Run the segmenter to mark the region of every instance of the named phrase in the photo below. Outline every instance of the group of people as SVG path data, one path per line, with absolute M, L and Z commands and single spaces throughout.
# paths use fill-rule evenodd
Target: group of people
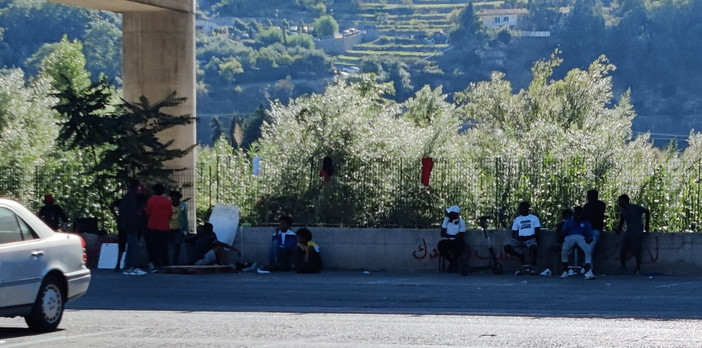
M 585 205 L 562 211 L 562 220 L 556 227 L 557 239 L 553 246 L 546 250 L 553 255 L 559 255 L 563 270 L 560 278 L 566 278 L 573 274 L 568 265 L 569 255 L 576 246 L 584 252 L 584 263 L 582 267 L 585 279 L 596 279 L 592 267 L 593 253 L 604 228 L 606 204 L 599 199 L 598 190 L 589 190 L 587 194 L 587 201 Z M 642 245 L 644 232 L 649 232 L 650 212 L 643 206 L 631 203 L 628 195 L 622 195 L 618 197 L 619 218 L 614 230 L 619 235 L 624 233 L 621 241 L 620 256 L 621 268 L 625 272 L 627 256 L 631 254 L 636 260 L 636 274 L 640 273 Z M 518 214 L 511 226 L 512 238 L 504 247 L 505 253 L 515 256 L 521 261 L 522 269 L 515 271 L 516 275 L 527 274 L 536 275 L 536 264 L 538 248 L 538 238 L 541 227 L 541 223 L 538 217 L 530 212 L 530 204 L 522 201 L 518 207 Z M 458 269 L 457 261 L 469 255 L 463 255 L 465 248 L 464 236 L 466 231 L 465 222 L 460 216 L 460 209 L 457 205 L 446 209 L 446 215 L 441 226 L 441 240 L 437 247 L 442 257 L 449 261 L 448 272 L 454 272 Z M 541 275 L 550 276 L 552 265 L 548 265 Z M 548 263 L 552 262 L 553 256 L 547 256 Z
M 323 265 L 320 253 L 320 247 L 317 243 L 313 241 L 311 231 L 306 228 L 301 228 L 295 233 L 291 228 L 293 222 L 291 217 L 287 216 L 281 216 L 278 221 L 278 225 L 273 233 L 269 250 L 269 263 L 257 271 L 260 273 L 267 273 L 273 271 L 289 271 L 293 270 L 298 273 L 320 273 Z
M 165 187 L 161 184 L 155 184 L 152 188 L 153 194 L 149 197 L 143 192 L 143 188 L 135 179 L 127 184 L 127 193 L 115 204 L 117 208 L 117 224 L 119 235 L 119 250 L 116 271 L 120 270 L 121 259 L 126 247 L 126 255 L 124 259 L 124 275 L 143 275 L 148 273 L 140 268 L 139 244 L 142 235 L 146 245 L 150 270 L 157 273 L 165 266 L 177 264 L 180 258 L 180 251 L 182 243 L 189 232 L 188 213 L 187 203 L 181 201 L 183 195 L 177 190 L 170 191 L 168 196 L 165 195 Z

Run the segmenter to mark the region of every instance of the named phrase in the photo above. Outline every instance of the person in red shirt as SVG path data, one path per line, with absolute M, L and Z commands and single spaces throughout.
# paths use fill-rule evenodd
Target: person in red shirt
M 162 267 L 168 265 L 170 228 L 170 220 L 173 213 L 172 205 L 170 199 L 164 195 L 165 191 L 165 187 L 161 184 L 157 184 L 152 187 L 154 195 L 147 200 L 145 211 L 147 218 L 147 230 L 145 236 L 145 240 L 150 260 L 154 267 L 154 271 L 160 271 Z

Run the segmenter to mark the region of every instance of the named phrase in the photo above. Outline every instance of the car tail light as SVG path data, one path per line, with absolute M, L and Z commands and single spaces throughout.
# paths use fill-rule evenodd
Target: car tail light
M 78 236 L 81 242 L 81 244 L 83 255 L 82 259 L 84 265 L 87 264 L 87 260 L 88 258 L 87 254 L 86 243 L 84 239 L 80 236 Z

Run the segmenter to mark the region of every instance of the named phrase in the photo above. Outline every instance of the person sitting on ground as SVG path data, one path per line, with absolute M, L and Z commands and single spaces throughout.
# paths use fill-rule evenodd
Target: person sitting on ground
M 512 240 L 507 243 L 504 247 L 505 253 L 518 257 L 524 270 L 517 270 L 514 275 L 520 275 L 525 272 L 530 275 L 534 275 L 538 274 L 533 269 L 536 259 L 538 247 L 536 237 L 540 230 L 541 225 L 538 217 L 529 212 L 530 206 L 528 202 L 520 202 L 518 209 L 519 216 L 515 218 L 512 227 Z M 525 253 L 528 253 L 529 259 L 526 259 Z M 521 252 L 516 249 L 522 249 Z
M 462 256 L 465 244 L 464 243 L 464 238 L 466 231 L 466 223 L 460 216 L 460 208 L 455 205 L 446 209 L 446 216 L 443 220 L 441 227 L 441 235 L 444 239 L 438 243 L 437 248 L 442 257 L 449 261 L 448 272 L 453 273 L 458 271 L 458 261 Z
M 297 231 L 297 236 L 298 242 L 296 246 L 296 250 L 294 268 L 297 273 L 317 273 L 321 272 L 322 266 L 322 260 L 320 254 L 320 246 L 312 240 L 312 235 L 311 231 L 305 228 L 302 228 Z
M 591 244 L 593 241 L 592 227 L 589 221 L 585 219 L 584 209 L 581 207 L 575 207 L 573 216 L 565 223 L 564 230 L 567 231 L 562 248 L 561 255 L 561 260 L 563 264 L 563 272 L 560 278 L 567 278 L 569 275 L 567 261 L 568 263 L 568 255 L 573 248 L 577 245 L 585 253 L 585 261 L 584 268 L 586 272 L 584 276 L 587 279 L 594 279 L 595 277 L 591 269 L 592 255 L 592 249 Z
M 55 200 L 52 195 L 48 194 L 44 196 L 44 206 L 41 207 L 37 215 L 43 221 L 53 230 L 67 230 L 67 224 L 68 220 L 67 216 L 64 211 L 59 205 L 55 203 Z
M 551 266 L 555 269 L 556 262 L 560 262 L 560 255 L 562 248 L 565 236 L 568 233 L 564 229 L 565 222 L 572 217 L 573 213 L 572 209 L 564 209 L 561 214 L 562 220 L 556 226 L 556 238 L 551 247 L 552 248 L 547 249 L 548 254 L 545 259 L 546 259 L 548 263 L 547 268 L 540 274 L 543 276 L 552 276 Z
M 210 265 L 214 264 L 225 265 L 229 265 L 229 256 L 227 251 L 232 249 L 231 246 L 222 242 L 218 241 L 212 225 L 210 222 L 197 227 L 197 234 L 186 239 L 185 243 L 191 243 L 190 261 L 189 264 L 198 265 Z
M 278 219 L 279 223 L 271 239 L 271 244 L 269 250 L 269 264 L 263 268 L 266 271 L 290 271 L 293 265 L 295 249 L 297 244 L 297 236 L 290 228 L 292 224 L 292 218 L 288 216 L 282 216 Z

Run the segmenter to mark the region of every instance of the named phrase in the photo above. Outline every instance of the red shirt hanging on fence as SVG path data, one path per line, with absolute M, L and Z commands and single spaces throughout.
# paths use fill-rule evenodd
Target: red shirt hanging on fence
M 170 231 L 170 220 L 173 213 L 171 201 L 168 197 L 161 195 L 149 197 L 146 205 L 145 212 L 148 217 L 147 226 L 148 229 L 160 231 Z

